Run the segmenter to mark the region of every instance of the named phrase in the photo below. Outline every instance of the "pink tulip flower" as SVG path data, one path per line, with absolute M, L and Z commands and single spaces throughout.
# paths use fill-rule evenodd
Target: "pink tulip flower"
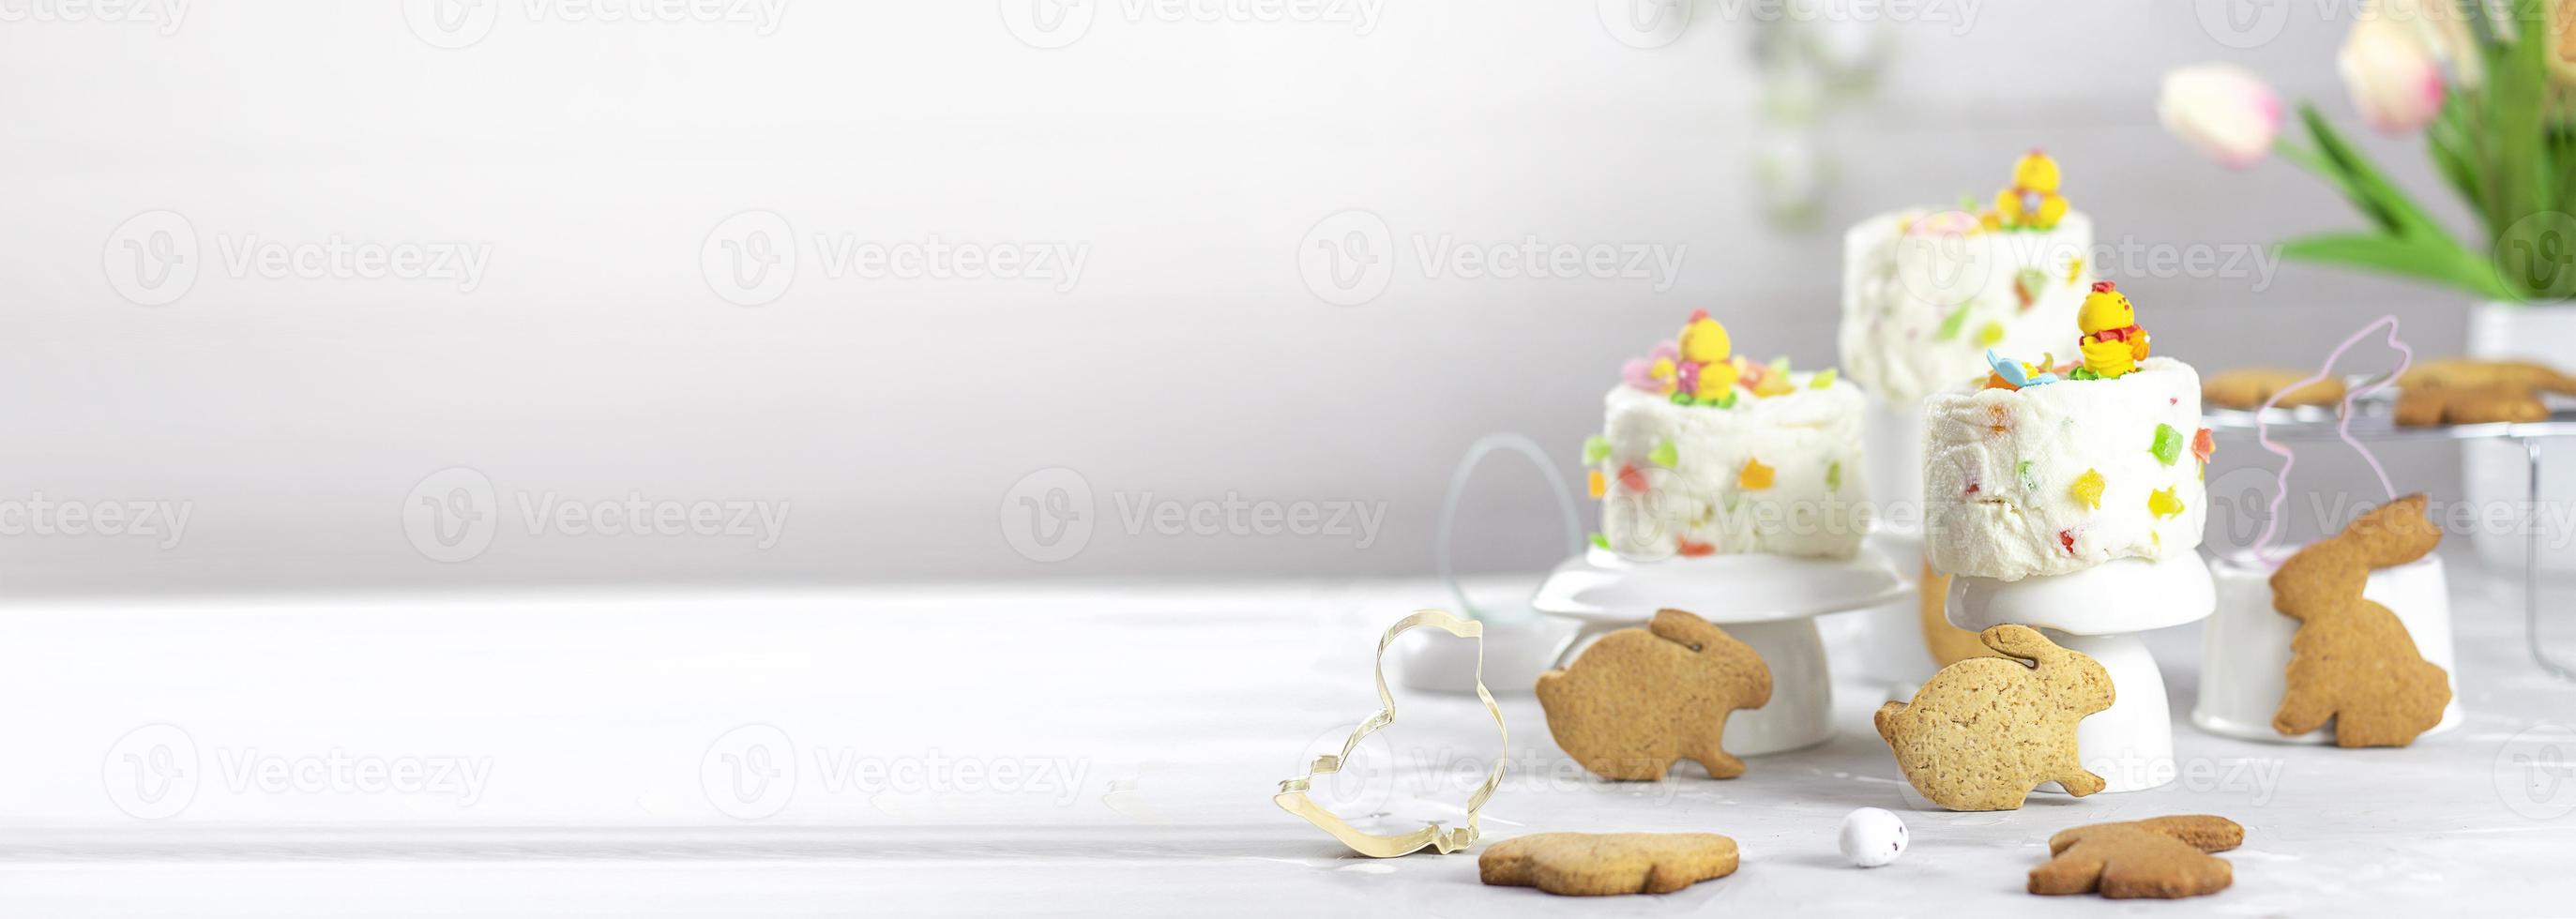
M 2356 21 L 2338 56 L 2337 66 L 2357 108 L 2372 127 L 2385 134 L 2402 135 L 2422 130 L 2440 111 L 2445 95 L 2443 75 L 2432 52 L 2414 29 L 2388 18 L 2372 17 Z
M 2158 115 L 2165 128 L 2208 156 L 2230 168 L 2247 168 L 2268 155 L 2282 125 L 2284 109 L 2278 95 L 2258 78 L 2243 69 L 2223 64 L 2202 64 L 2175 70 L 2165 75 L 2158 100 Z

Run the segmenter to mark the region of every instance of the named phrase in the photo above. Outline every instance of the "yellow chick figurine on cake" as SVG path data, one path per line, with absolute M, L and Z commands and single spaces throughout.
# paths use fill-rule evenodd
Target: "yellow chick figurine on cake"
M 2114 379 L 2136 370 L 2136 362 L 2149 355 L 2149 336 L 2135 321 L 2133 305 L 2125 295 L 2117 291 L 2112 281 L 2095 282 L 2079 308 L 2078 323 L 2083 335 L 2079 341 L 2082 365 L 2071 375 L 2077 379 Z
M 2035 149 L 2020 158 L 2013 169 L 2013 186 L 1998 192 L 1995 202 L 1995 213 L 2003 227 L 2046 230 L 2054 228 L 2069 210 L 2069 203 L 2059 192 L 2061 181 L 2059 168 L 2054 159 Z
M 1682 360 L 1687 365 L 1696 365 L 1693 396 L 1700 399 L 1717 400 L 1736 384 L 1739 374 L 1731 362 L 1731 337 L 1723 325 L 1707 315 L 1704 309 L 1693 313 L 1678 339 Z

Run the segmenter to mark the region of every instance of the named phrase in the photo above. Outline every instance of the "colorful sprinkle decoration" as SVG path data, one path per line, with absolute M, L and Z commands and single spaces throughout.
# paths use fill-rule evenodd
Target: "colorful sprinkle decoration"
M 2076 478 L 2070 486 L 2070 492 L 2075 499 L 2094 509 L 2100 509 L 2101 499 L 2106 484 L 2102 475 L 2095 469 L 2088 468 L 2086 472 Z
M 1959 336 L 1964 326 L 1968 311 L 1968 304 L 1962 303 L 1944 319 L 1935 332 L 1935 339 L 1942 341 L 1953 340 Z
M 2150 451 L 2162 465 L 2171 466 L 2177 461 L 2183 449 L 2184 443 L 2181 433 L 2169 424 L 2159 423 L 2155 429 L 2150 447 Z
M 2026 311 L 2032 307 L 2048 283 L 2048 275 L 2039 268 L 2023 268 L 2016 276 L 2014 290 L 2019 308 Z
M 1738 483 L 1739 489 L 1751 491 L 1767 490 L 1773 486 L 1776 474 L 1775 470 L 1756 459 L 1748 459 L 1739 474 Z
M 1648 455 L 1648 460 L 1654 464 L 1666 468 L 1677 468 L 1677 450 L 1674 444 L 1668 440 L 1658 441 Z
M 1586 438 L 1583 444 L 1583 463 L 1588 466 L 1600 464 L 1606 460 L 1611 450 L 1611 445 L 1606 437 L 1596 434 Z
M 2151 492 L 2147 502 L 2149 512 L 2159 519 L 2167 519 L 2180 515 L 2185 507 L 2179 499 L 2173 486 Z

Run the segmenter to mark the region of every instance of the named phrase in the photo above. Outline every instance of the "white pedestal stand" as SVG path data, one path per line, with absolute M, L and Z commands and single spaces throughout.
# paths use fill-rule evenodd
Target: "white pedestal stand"
M 2248 558 L 2226 557 L 2212 563 L 2218 610 L 2205 626 L 2203 663 L 2198 696 L 2191 717 L 2194 726 L 2211 733 L 2240 739 L 2284 743 L 2331 744 L 2332 726 L 2302 735 L 2283 736 L 2270 723 L 2283 698 L 2292 642 L 2300 623 L 2274 609 L 2269 579 L 2276 568 Z M 2430 555 L 2415 562 L 2371 572 L 2362 596 L 2387 608 L 2400 619 L 2422 658 L 2449 671 L 2454 694 L 2439 723 L 2426 736 L 2456 728 L 2462 721 L 2444 567 L 2439 556 Z
M 1557 567 L 1531 603 L 1538 611 L 1580 624 L 1559 661 L 1569 661 L 1593 640 L 1615 629 L 1643 626 L 1659 608 L 1683 609 L 1718 625 L 1760 654 L 1772 674 L 1771 700 L 1761 708 L 1735 711 L 1725 727 L 1726 747 L 1737 756 L 1762 755 L 1813 746 L 1832 737 L 1831 674 L 1813 616 L 1880 604 L 1911 589 L 1882 556 L 1865 548 L 1854 559 L 1838 561 L 1766 555 L 1729 555 L 1633 562 L 1596 548 Z
M 1899 407 L 1873 395 L 1864 413 L 1865 459 L 1871 493 L 1885 511 L 1867 544 L 1886 558 L 1911 588 L 1921 575 L 1924 544 L 1920 518 L 1923 505 L 1923 414 L 1919 405 Z M 1845 672 L 1844 679 L 1883 690 L 1889 700 L 1904 701 L 1939 668 L 1924 635 L 1919 597 L 1910 590 L 1900 598 L 1868 608 L 1858 615 L 1857 673 Z
M 1890 528 L 1870 534 L 1865 545 L 1888 560 L 1909 588 L 1900 597 L 1859 611 L 1844 680 L 1884 692 L 1888 700 L 1905 701 L 1940 668 L 1924 636 L 1918 590 L 1924 542 L 1920 532 Z
M 2112 679 L 2116 698 L 2109 709 L 2082 719 L 2076 731 L 2081 765 L 2105 779 L 2108 792 L 2136 791 L 2162 786 L 2176 778 L 2170 715 L 2161 671 L 2135 633 L 2194 621 L 2209 616 L 2216 604 L 2210 572 L 2196 552 L 2153 562 L 2121 558 L 2079 572 L 2007 582 L 1964 576 L 1952 578 L 1946 612 L 1951 624 L 1977 632 L 2002 623 L 2039 627 L 2053 642 L 2098 660 Z

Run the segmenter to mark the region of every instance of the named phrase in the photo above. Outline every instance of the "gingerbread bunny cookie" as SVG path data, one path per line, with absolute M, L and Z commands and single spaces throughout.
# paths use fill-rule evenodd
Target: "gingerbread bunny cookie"
M 2277 407 L 2330 406 L 2341 402 L 2347 393 L 2344 381 L 2330 376 L 2296 389 L 2290 389 L 2311 376 L 2307 372 L 2273 367 L 2249 367 L 2215 373 L 2204 378 L 2202 388 L 2204 403 L 2217 407 L 2242 410 L 2257 410 L 2278 395 Z
M 1685 611 L 1660 610 L 1645 629 L 1621 629 L 1605 636 L 1584 651 L 1570 667 L 1541 674 L 1535 688 L 1556 743 L 1586 769 L 1607 779 L 1660 780 L 1677 759 L 1698 761 L 1713 778 L 1734 778 L 1746 771 L 1742 761 L 1722 750 L 1721 737 L 1731 711 L 1766 705 L 1771 691 L 1771 673 L 1755 651 L 1715 626 Z
M 2439 723 L 2452 695 L 2446 670 L 2423 659 L 2402 622 L 2388 609 L 2361 596 L 2372 569 L 2410 563 L 2430 553 L 2439 544 L 2441 532 L 2425 515 L 2426 497 L 2416 493 L 2358 516 L 2341 534 L 2309 546 L 2292 556 L 2270 579 L 2276 610 L 2301 621 L 2293 642 L 2283 701 L 2272 722 L 2275 730 L 2289 737 L 2313 731 L 2332 718 L 2338 747 L 2404 746 Z
M 2399 380 L 2399 395 L 2392 412 L 2395 424 L 2402 426 L 2540 421 L 2550 415 L 2543 393 L 2576 397 L 2576 379 L 2543 364 L 2515 361 L 2485 361 L 2456 358 L 2422 363 L 2405 372 Z
M 2232 866 L 2206 853 L 2231 850 L 2243 842 L 2244 828 L 2225 817 L 2189 815 L 2075 827 L 2056 834 L 2050 838 L 2051 861 L 2029 872 L 2027 889 L 2031 894 L 2062 895 L 2098 892 L 2106 898 L 2177 898 L 2214 893 L 2232 884 Z
M 1518 837 L 1493 844 L 1478 859 L 1481 882 L 1497 886 L 1526 886 L 1563 896 L 1590 896 L 1670 893 L 1701 881 L 1730 875 L 1738 868 L 1738 846 L 1732 838 L 1712 833 L 1628 833 L 1600 834 L 1557 832 Z
M 1877 730 L 1893 751 L 1906 778 L 1919 792 L 1944 808 L 1963 811 L 2017 810 L 2033 787 L 2055 780 L 2076 797 L 2104 789 L 2106 781 L 2080 766 L 2075 736 L 2076 723 L 2086 716 L 2109 708 L 2115 695 L 2105 668 L 2088 656 L 2056 646 L 2032 627 L 2000 624 L 1981 633 L 1983 644 L 2011 658 L 1975 658 L 1948 665 L 1923 685 L 1910 704 L 1889 702 L 1874 715 Z

